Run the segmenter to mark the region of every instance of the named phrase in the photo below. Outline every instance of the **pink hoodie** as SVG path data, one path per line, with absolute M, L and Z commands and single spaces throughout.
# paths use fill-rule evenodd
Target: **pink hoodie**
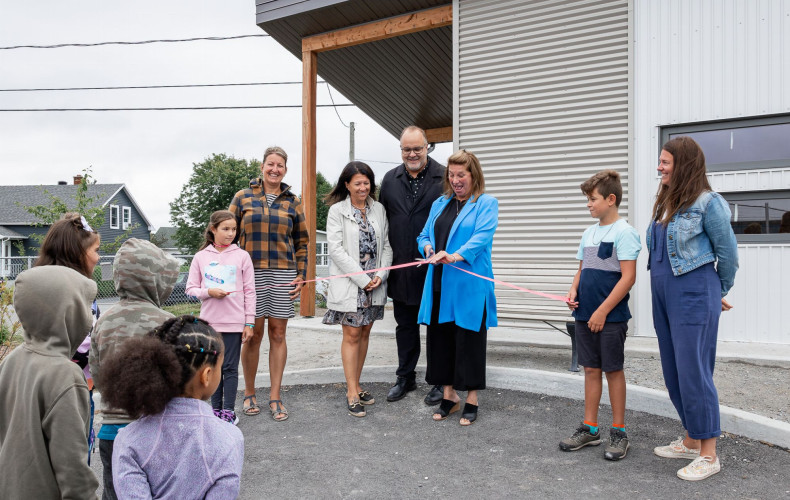
M 187 295 L 194 296 L 202 301 L 200 316 L 219 332 L 242 332 L 245 323 L 254 323 L 255 319 L 256 299 L 254 271 L 251 259 L 247 252 L 233 244 L 221 252 L 210 245 L 196 254 L 192 261 L 185 290 Z M 208 293 L 208 288 L 219 288 L 234 292 L 223 298 L 211 298 Z

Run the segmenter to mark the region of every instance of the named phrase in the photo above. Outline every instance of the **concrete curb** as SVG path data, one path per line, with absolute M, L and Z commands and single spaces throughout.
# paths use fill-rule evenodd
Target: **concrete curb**
M 491 387 L 514 390 L 567 398 L 577 400 L 583 400 L 584 378 L 575 375 L 527 369 L 496 367 L 488 367 L 487 372 L 487 384 Z M 790 450 L 790 423 L 780 421 L 726 406 L 720 406 L 722 431 L 785 448 Z M 660 391 L 629 384 L 627 388 L 628 394 L 628 409 L 679 420 L 667 393 Z M 285 385 L 307 385 L 337 383 L 345 383 L 342 367 L 328 367 L 285 372 L 283 381 Z M 396 365 L 389 366 L 365 366 L 362 375 L 364 380 L 370 382 L 393 382 Z M 259 373 L 256 377 L 256 387 L 269 387 L 269 374 Z M 604 390 L 601 401 L 603 405 L 608 403 L 608 389 L 604 378 Z M 243 378 L 240 373 L 239 387 L 243 387 Z M 424 365 L 417 367 L 424 372 Z

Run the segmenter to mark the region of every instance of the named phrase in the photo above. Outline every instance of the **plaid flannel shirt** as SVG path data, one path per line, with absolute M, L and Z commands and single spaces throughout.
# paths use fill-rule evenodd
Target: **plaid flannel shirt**
M 238 245 L 249 253 L 254 267 L 258 269 L 296 269 L 299 276 L 306 280 L 306 269 L 309 238 L 306 221 L 300 199 L 293 194 L 287 184 L 281 183 L 281 191 L 270 208 L 267 203 L 261 179 L 257 178 L 250 181 L 250 188 L 237 192 L 228 208 L 235 216 L 239 230 Z

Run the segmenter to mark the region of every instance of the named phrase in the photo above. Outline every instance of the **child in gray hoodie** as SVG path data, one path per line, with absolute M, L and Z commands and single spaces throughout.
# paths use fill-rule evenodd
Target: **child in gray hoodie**
M 2 497 L 6 499 L 97 498 L 98 480 L 87 464 L 90 411 L 89 392 L 84 373 L 71 359 L 92 325 L 91 304 L 97 293 L 96 283 L 78 272 L 64 266 L 42 266 L 25 271 L 16 278 L 14 293 L 14 308 L 24 329 L 24 344 L 15 349 L 0 366 L 0 469 L 3 473 Z
M 120 301 L 104 312 L 95 326 L 91 339 L 90 360 L 91 369 L 97 389 L 102 393 L 115 382 L 104 377 L 103 369 L 104 361 L 129 339 L 141 337 L 174 315 L 160 308 L 170 296 L 178 277 L 179 265 L 175 258 L 169 255 L 151 242 L 130 237 L 117 251 L 113 263 L 113 278 Z M 103 500 L 116 500 L 112 476 L 112 457 L 115 437 L 118 431 L 134 420 L 126 412 L 109 406 L 102 400 L 103 422 L 98 434 L 100 455 L 103 466 Z

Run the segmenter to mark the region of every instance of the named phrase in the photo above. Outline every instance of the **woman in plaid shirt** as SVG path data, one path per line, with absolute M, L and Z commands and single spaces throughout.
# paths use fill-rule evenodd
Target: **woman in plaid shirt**
M 238 245 L 249 252 L 255 269 L 256 305 L 256 317 L 252 339 L 242 346 L 241 357 L 245 382 L 244 413 L 248 415 L 258 415 L 260 411 L 255 394 L 254 382 L 259 360 L 259 350 L 263 335 L 264 324 L 268 317 L 269 365 L 271 385 L 269 405 L 273 420 L 282 421 L 288 419 L 288 412 L 280 398 L 280 389 L 287 356 L 286 336 L 287 319 L 294 317 L 293 301 L 299 294 L 305 278 L 309 238 L 301 201 L 282 180 L 287 170 L 287 154 L 282 148 L 274 146 L 266 150 L 261 168 L 261 177 L 250 181 L 250 188 L 237 192 L 228 209 L 235 215 L 239 232 Z M 285 284 L 294 285 L 274 288 L 267 287 Z

